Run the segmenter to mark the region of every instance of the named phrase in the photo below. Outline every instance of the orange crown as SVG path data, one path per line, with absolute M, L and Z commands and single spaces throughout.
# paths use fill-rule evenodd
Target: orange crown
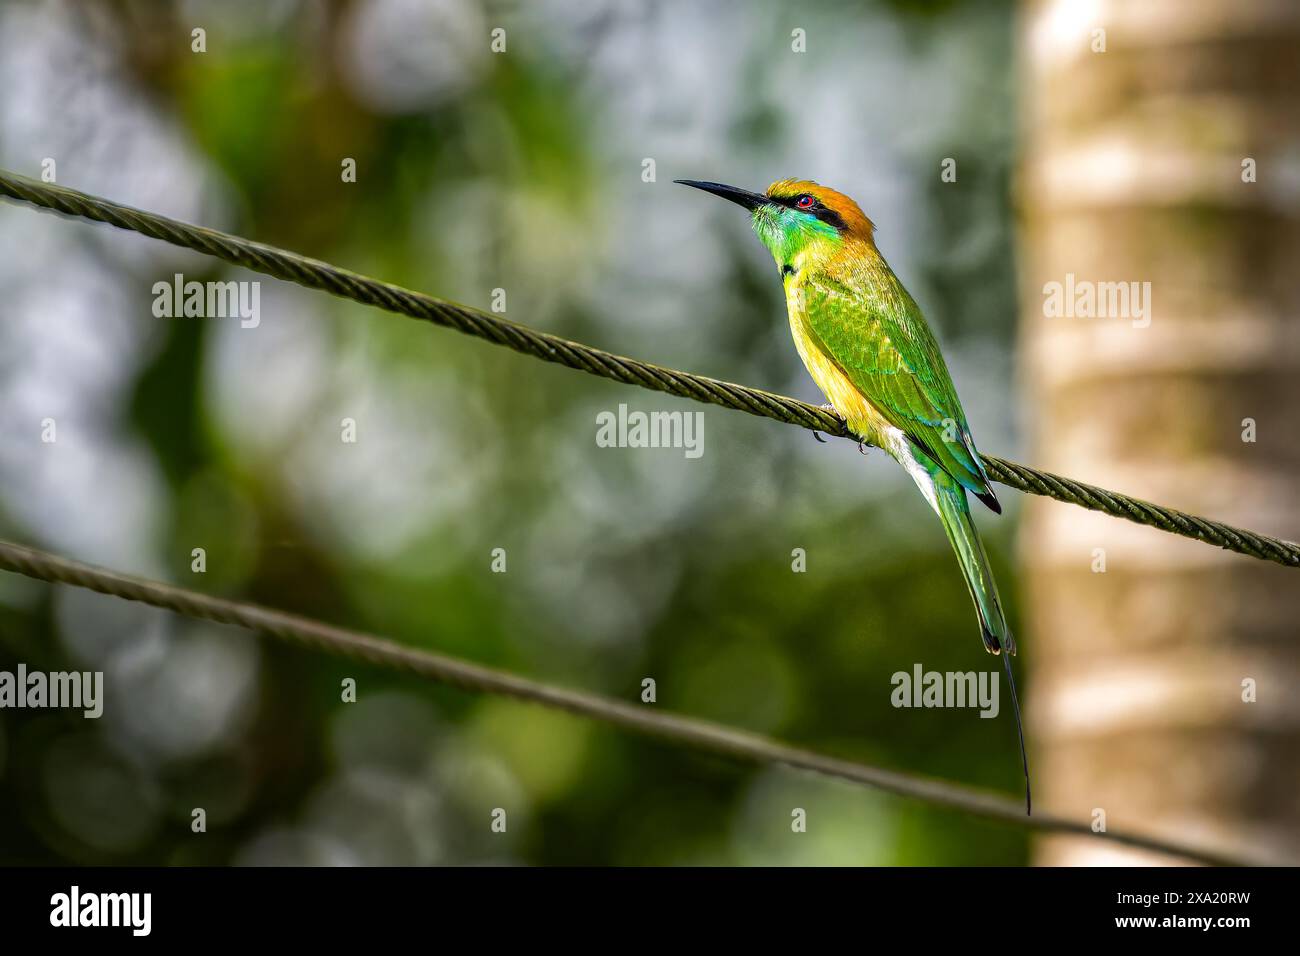
M 769 198 L 787 200 L 806 194 L 812 196 L 829 209 L 837 213 L 844 223 L 847 231 L 866 240 L 871 240 L 875 226 L 853 199 L 835 190 L 812 181 L 787 179 L 775 182 L 767 189 L 766 194 Z

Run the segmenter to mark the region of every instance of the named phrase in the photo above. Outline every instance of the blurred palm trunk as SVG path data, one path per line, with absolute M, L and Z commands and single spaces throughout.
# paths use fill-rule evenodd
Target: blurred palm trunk
M 1292 0 L 1147 0 L 1141 2 L 1025 1 L 1023 25 L 1026 152 L 1021 171 L 1024 384 L 1034 432 L 1031 462 L 1046 469 L 1282 537 L 1300 539 L 1300 58 L 1300 4 Z M 1037 497 L 1028 503 L 1022 545 L 1032 686 L 1029 719 L 1041 805 L 1086 820 L 1103 811 L 1107 827 L 1139 829 L 1278 862 L 1300 860 L 1300 573 Z M 1047 317 L 1044 284 L 1068 280 L 1150 282 L 1149 326 L 1134 318 Z M 1038 845 L 1037 862 L 1054 864 L 1164 862 L 1077 838 L 1048 838 Z M 1258 182 L 1242 181 L 1246 159 L 1255 160 Z M 1257 702 L 1243 701 L 1248 679 L 1257 685 Z

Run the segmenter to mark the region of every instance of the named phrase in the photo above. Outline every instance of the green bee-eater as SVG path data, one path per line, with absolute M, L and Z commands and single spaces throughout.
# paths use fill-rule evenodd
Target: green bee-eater
M 850 197 L 810 181 L 778 180 L 763 195 L 719 183 L 678 180 L 736 203 L 751 211 L 753 229 L 774 257 L 783 281 L 793 339 L 803 363 L 834 409 L 856 435 L 886 451 L 905 468 L 940 519 L 957 556 L 978 617 L 985 649 L 996 655 L 1002 652 L 1013 700 L 1025 777 L 1027 811 L 1030 805 L 1029 780 L 1018 702 L 1008 656 L 1016 652 L 982 543 L 968 507 L 968 491 L 996 513 L 1001 513 L 937 342 L 922 313 L 875 246 L 873 224 Z

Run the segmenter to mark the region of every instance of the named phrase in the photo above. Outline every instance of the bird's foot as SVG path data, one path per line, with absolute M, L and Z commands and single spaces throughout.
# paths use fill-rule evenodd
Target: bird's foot
M 842 423 L 847 419 L 837 410 L 833 404 L 828 402 L 820 405 L 819 408 L 824 411 L 834 414 Z M 858 437 L 858 447 L 861 454 L 866 455 L 869 447 L 865 438 Z M 818 431 L 814 430 L 813 435 L 818 442 L 825 443 L 825 440 Z
M 824 403 L 818 407 L 824 411 L 829 412 L 835 415 L 842 421 L 846 420 L 831 403 Z M 814 430 L 813 435 L 816 440 L 821 443 L 827 443 L 818 431 Z

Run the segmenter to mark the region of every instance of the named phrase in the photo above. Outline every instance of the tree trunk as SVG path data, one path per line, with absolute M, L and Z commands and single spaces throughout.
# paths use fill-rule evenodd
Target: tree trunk
M 1021 169 L 1024 393 L 1033 435 L 1030 462 L 1053 471 L 1281 537 L 1300 540 L 1300 83 L 1300 4 L 1290 0 L 1145 0 L 1140 2 L 1026 1 L 1024 13 L 1025 152 Z M 1036 497 L 1027 504 L 1021 545 L 1027 608 L 1024 651 L 1032 676 L 1028 715 L 1035 780 L 1044 809 L 1197 843 L 1264 861 L 1296 863 L 1300 851 L 1300 572 Z M 1052 837 L 1037 844 L 1038 863 L 1077 864 L 1166 861 L 1084 839 Z M 1150 283 L 1146 301 L 1103 287 L 1093 305 L 1118 316 L 1086 317 L 1088 287 L 1101 282 Z M 1059 297 L 1043 292 L 1053 282 L 1062 284 Z

